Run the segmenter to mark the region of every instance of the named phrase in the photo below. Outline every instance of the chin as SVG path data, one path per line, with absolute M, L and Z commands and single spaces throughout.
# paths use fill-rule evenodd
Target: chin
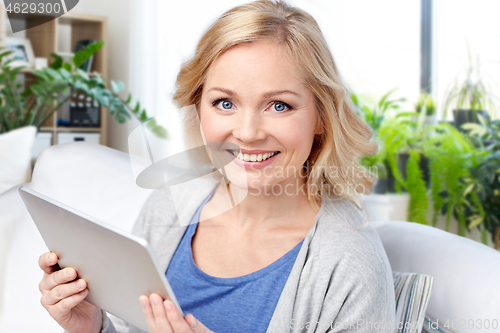
M 224 169 L 227 179 L 235 186 L 240 189 L 245 190 L 253 191 L 262 190 L 271 186 L 275 183 L 277 183 L 277 179 L 274 177 L 266 177 L 262 170 L 245 170 L 238 166 L 233 163 L 229 163 Z

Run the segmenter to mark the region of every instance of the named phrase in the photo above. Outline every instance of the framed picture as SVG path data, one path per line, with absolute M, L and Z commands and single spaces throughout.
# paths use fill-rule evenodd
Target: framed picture
M 29 39 L 13 37 L 7 37 L 5 40 L 6 48 L 15 52 L 9 56 L 9 59 L 13 58 L 17 60 L 10 63 L 11 67 L 24 66 L 28 69 L 34 68 L 35 58 L 31 43 Z

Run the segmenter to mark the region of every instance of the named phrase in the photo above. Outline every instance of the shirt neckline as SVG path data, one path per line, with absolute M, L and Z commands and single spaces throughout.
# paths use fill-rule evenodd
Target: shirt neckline
M 189 265 L 192 271 L 201 278 L 213 284 L 224 285 L 235 285 L 257 279 L 280 267 L 292 259 L 296 257 L 301 248 L 305 238 L 303 239 L 283 256 L 270 264 L 254 272 L 242 276 L 227 278 L 215 277 L 204 272 L 198 267 L 194 261 L 191 244 L 193 235 L 197 229 L 199 222 L 191 223 L 188 227 L 187 242 L 189 261 Z M 194 215 L 192 220 L 198 221 L 201 210 L 208 200 L 214 195 L 215 188 L 210 195 L 204 200 Z

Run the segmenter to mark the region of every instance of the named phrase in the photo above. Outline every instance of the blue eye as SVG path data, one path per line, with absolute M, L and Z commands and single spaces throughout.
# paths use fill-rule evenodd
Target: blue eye
M 275 110 L 278 111 L 283 111 L 285 108 L 286 107 L 284 103 L 280 102 L 278 102 L 274 104 Z
M 233 104 L 231 101 L 226 99 L 221 98 L 216 100 L 211 104 L 215 107 L 219 108 L 219 103 L 222 102 L 222 108 L 225 110 L 229 110 L 232 108 Z
M 276 112 L 281 113 L 287 112 L 293 110 L 293 107 L 292 107 L 288 104 L 284 102 L 280 101 L 275 101 L 273 105 Z
M 231 109 L 232 107 L 232 102 L 226 100 L 226 101 L 223 102 L 222 105 L 224 109 Z

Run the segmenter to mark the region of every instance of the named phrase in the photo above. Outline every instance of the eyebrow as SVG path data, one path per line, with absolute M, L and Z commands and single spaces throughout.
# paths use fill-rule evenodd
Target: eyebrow
M 298 93 L 288 90 L 281 90 L 277 91 L 271 91 L 263 94 L 262 96 L 265 98 L 271 97 L 277 95 L 284 94 L 286 93 L 295 95 L 299 97 L 301 97 Z M 223 92 L 231 96 L 233 96 L 237 95 L 236 93 L 228 89 L 217 87 L 211 87 L 207 92 L 214 90 Z

